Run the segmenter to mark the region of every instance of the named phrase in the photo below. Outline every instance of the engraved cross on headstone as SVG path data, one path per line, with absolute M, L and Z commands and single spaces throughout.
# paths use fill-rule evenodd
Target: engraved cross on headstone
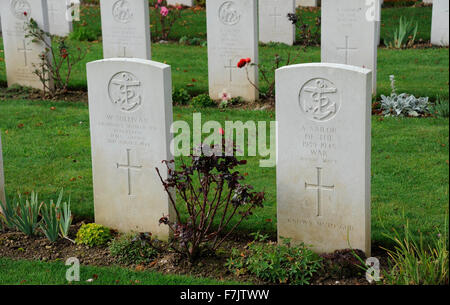
M 138 171 L 142 169 L 143 167 L 141 166 L 131 165 L 130 158 L 130 154 L 131 150 L 129 149 L 127 149 L 127 164 L 122 164 L 116 163 L 117 168 L 120 169 L 125 169 L 127 170 L 128 180 L 128 195 L 131 196 L 132 196 L 132 190 L 131 175 L 131 171 L 133 170 Z
M 122 46 L 123 51 L 123 55 L 118 56 L 119 58 L 123 58 L 127 57 L 126 54 L 126 46 Z
M 232 80 L 232 75 L 233 69 L 237 69 L 238 68 L 237 65 L 233 65 L 232 63 L 232 59 L 230 59 L 229 62 L 229 64 L 224 66 L 224 68 L 225 68 L 229 70 L 229 83 L 231 83 L 233 79 Z
M 25 53 L 24 54 L 24 62 L 25 66 L 28 66 L 27 52 L 31 52 L 33 50 L 31 49 L 27 49 L 26 47 L 27 45 L 25 40 L 23 40 L 23 48 L 18 48 L 17 51 Z
M 335 48 L 339 51 L 345 51 L 345 64 L 349 64 L 350 62 L 350 51 L 355 51 L 359 49 L 355 48 L 351 48 L 349 45 L 349 36 L 345 36 L 345 47 L 337 47 Z
M 274 7 L 274 11 L 273 14 L 269 15 L 269 16 L 274 18 L 274 28 L 276 32 L 277 29 L 277 18 L 283 17 L 282 16 L 281 14 L 277 14 L 277 7 Z
M 317 215 L 318 217 L 322 216 L 322 191 L 334 191 L 335 189 L 335 185 L 329 186 L 322 185 L 322 179 L 321 174 L 322 168 L 317 167 L 317 184 L 309 184 L 305 181 L 305 186 L 306 190 L 316 190 L 317 192 Z

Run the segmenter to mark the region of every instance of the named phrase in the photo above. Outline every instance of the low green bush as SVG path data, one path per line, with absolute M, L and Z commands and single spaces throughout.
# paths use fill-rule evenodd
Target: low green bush
M 111 242 L 109 245 L 109 250 L 111 255 L 120 263 L 129 265 L 136 264 L 142 264 L 149 263 L 157 256 L 157 251 L 149 245 L 146 241 L 141 238 L 139 234 L 124 234 L 113 240 Z
M 206 107 L 215 107 L 217 106 L 215 102 L 212 100 L 208 94 L 202 94 L 197 96 L 192 99 L 192 106 L 197 107 L 203 108 Z
M 172 96 L 173 103 L 177 105 L 188 105 L 191 99 L 191 97 L 187 90 L 183 88 L 179 88 L 174 90 Z
M 107 244 L 107 242 L 111 240 L 113 236 L 112 235 L 110 229 L 98 224 L 92 223 L 88 224 L 83 224 L 77 233 L 76 237 L 75 242 L 80 245 L 86 245 L 90 247 L 99 246 Z
M 272 242 L 267 242 L 267 236 L 261 236 L 258 232 L 255 236 L 255 240 L 248 245 L 245 250 L 241 251 L 235 248 L 232 249 L 232 256 L 228 260 L 226 264 L 229 270 L 238 275 L 246 273 L 250 273 L 263 280 L 277 284 L 289 284 L 300 285 L 309 284 L 314 274 L 321 270 L 321 263 L 322 259 L 303 244 L 293 247 L 288 239 L 284 239 L 284 245 L 278 245 Z

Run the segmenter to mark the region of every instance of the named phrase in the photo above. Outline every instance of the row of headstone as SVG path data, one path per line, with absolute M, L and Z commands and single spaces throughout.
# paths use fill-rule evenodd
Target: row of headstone
M 432 21 L 432 25 L 431 42 L 433 45 L 444 46 L 449 46 L 449 0 L 434 0 L 433 4 Z
M 370 182 L 371 138 L 371 70 L 340 64 L 317 63 L 283 67 L 276 71 L 276 93 L 278 132 L 277 198 L 278 212 L 278 236 L 291 238 L 294 243 L 305 242 L 318 252 L 329 252 L 350 247 L 363 250 L 370 256 Z M 92 62 L 87 65 L 95 212 L 96 222 L 121 231 L 149 232 L 163 240 L 170 237 L 168 226 L 159 226 L 159 219 L 164 216 L 174 216 L 169 200 L 157 175 L 154 167 L 163 168 L 161 160 L 172 160 L 170 145 L 172 141 L 170 127 L 173 119 L 171 95 L 171 66 L 143 59 L 125 59 L 115 58 Z M 162 171 L 163 178 L 167 177 L 167 171 Z

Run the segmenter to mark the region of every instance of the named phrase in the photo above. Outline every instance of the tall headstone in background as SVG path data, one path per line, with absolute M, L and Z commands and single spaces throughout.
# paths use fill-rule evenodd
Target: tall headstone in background
M 371 71 L 359 67 L 337 64 L 316 63 L 282 67 L 276 71 L 276 117 L 278 124 L 278 150 L 277 177 L 278 237 L 290 238 L 294 243 L 302 242 L 312 246 L 314 250 L 321 253 L 350 248 L 363 250 L 369 257 L 371 252 L 371 212 L 370 208 L 371 170 Z
M 67 36 L 71 33 L 72 29 L 72 23 L 66 15 L 70 6 L 70 0 L 47 0 L 48 5 L 49 31 L 52 35 L 63 36 Z
M 151 48 L 149 16 L 149 4 L 148 0 L 101 0 L 100 2 L 104 58 L 132 58 L 151 59 Z
M 170 5 L 176 5 L 178 4 L 186 6 L 191 7 L 194 5 L 194 0 L 167 0 L 167 4 Z
M 0 201 L 4 203 L 6 202 L 5 190 L 4 186 L 5 186 L 4 172 L 3 165 L 3 161 L 2 146 L 1 135 L 0 137 Z M 0 212 L 2 211 L 0 207 Z
M 318 0 L 296 0 L 296 6 L 311 7 L 317 7 L 318 5 Z
M 266 43 L 273 42 L 277 42 L 284 43 L 288 45 L 293 45 L 295 40 L 295 26 L 292 22 L 288 20 L 287 15 L 290 13 L 295 13 L 295 0 L 259 0 L 259 36 L 260 42 Z
M 93 175 L 95 216 L 96 222 L 123 232 L 150 232 L 161 239 L 167 240 L 169 236 L 168 226 L 159 226 L 159 218 L 167 215 L 174 216 L 167 196 L 155 170 L 156 167 L 163 168 L 161 160 L 173 160 L 170 148 L 170 129 L 172 121 L 172 97 L 171 68 L 167 65 L 143 59 L 125 59 L 113 58 L 88 63 L 87 68 Z M 168 173 L 162 171 L 163 176 Z
M 45 44 L 40 42 L 33 42 L 31 38 L 25 38 L 26 31 L 25 30 L 27 22 L 32 18 L 35 20 L 40 28 L 48 32 L 48 23 L 47 0 L 2 0 L 0 3 L 1 22 L 2 22 L 4 53 L 8 86 L 16 85 L 27 86 L 43 90 L 43 86 L 38 76 L 33 73 L 41 62 L 40 56 L 45 50 Z
M 449 0 L 434 0 L 433 4 L 432 23 L 431 43 L 434 45 L 443 46 L 449 46 Z
M 379 13 L 381 9 L 380 0 L 374 0 L 368 7 L 365 0 L 322 0 L 322 19 L 321 42 L 321 61 L 324 63 L 338 63 L 352 65 L 365 68 L 372 70 L 373 76 L 373 93 L 376 93 L 377 67 L 377 56 Z
M 207 18 L 208 56 L 209 91 L 211 98 L 218 100 L 220 94 L 225 91 L 233 97 L 241 97 L 247 101 L 253 101 L 258 99 L 258 90 L 254 87 L 258 85 L 258 70 L 256 66 L 252 66 L 248 67 L 248 77 L 245 68 L 241 69 L 236 66 L 241 58 L 250 58 L 254 64 L 258 62 L 258 21 L 257 0 L 208 0 L 206 4 Z

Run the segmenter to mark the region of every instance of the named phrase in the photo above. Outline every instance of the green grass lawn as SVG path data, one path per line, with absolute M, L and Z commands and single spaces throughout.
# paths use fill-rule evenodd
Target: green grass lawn
M 93 220 L 93 201 L 89 126 L 87 105 L 79 103 L 14 100 L 0 101 L 0 126 L 3 144 L 7 195 L 9 200 L 13 199 L 17 191 L 23 193 L 37 190 L 44 201 L 56 196 L 62 186 L 71 197 L 73 213 L 79 218 Z M 404 221 L 401 216 L 404 212 L 414 230 L 429 234 L 437 228 L 444 232 L 444 218 L 448 215 L 449 151 L 449 119 L 407 119 L 387 118 L 382 121 L 373 117 L 372 193 L 372 221 L 373 241 L 379 243 L 387 242 L 381 234 L 392 227 L 400 228 Z M 266 208 L 255 211 L 254 215 L 240 227 L 240 232 L 254 232 L 260 230 L 275 236 L 276 230 L 276 187 L 275 168 L 259 168 L 259 159 L 253 156 L 243 170 L 248 173 L 248 182 L 254 185 L 257 190 L 265 190 L 267 194 Z M 268 111 L 202 109 L 202 121 L 215 120 L 221 122 L 226 120 L 257 121 L 272 121 L 275 113 Z M 174 107 L 174 120 L 183 120 L 191 122 L 194 109 Z
M 229 285 L 244 284 L 235 282 L 225 282 L 204 278 L 197 278 L 188 276 L 170 275 L 163 275 L 155 272 L 145 271 L 139 272 L 128 269 L 116 267 L 102 267 L 80 266 L 80 282 L 72 282 L 72 285 Z M 46 263 L 38 261 L 18 261 L 4 258 L 0 258 L 0 285 L 64 285 L 68 283 L 65 276 L 69 267 L 65 266 L 63 262 L 58 262 Z M 87 280 L 96 278 L 93 282 L 87 282 Z

